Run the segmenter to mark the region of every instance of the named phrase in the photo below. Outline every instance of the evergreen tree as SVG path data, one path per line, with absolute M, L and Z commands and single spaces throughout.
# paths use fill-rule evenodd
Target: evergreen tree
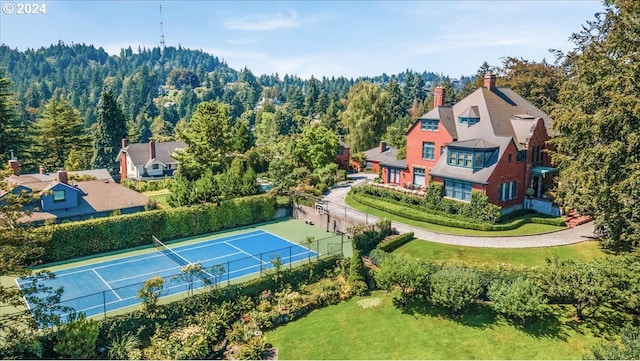
M 85 150 L 91 149 L 92 139 L 90 135 L 86 134 L 85 127 L 77 109 L 64 100 L 58 99 L 54 99 L 47 103 L 45 107 L 42 115 L 33 126 L 31 130 L 31 145 L 28 151 L 31 155 L 32 167 L 38 165 L 42 165 L 46 170 L 51 171 L 63 168 L 72 150 L 82 151 L 81 154 L 91 154 Z
M 582 32 L 572 35 L 576 48 L 567 57 L 568 78 L 560 90 L 558 107 L 553 114 L 555 137 L 552 142 L 556 149 L 552 156 L 553 161 L 559 168 L 559 194 L 564 204 L 593 217 L 597 225 L 606 229 L 607 243 L 613 246 L 627 247 L 640 245 L 640 209 L 637 202 L 640 197 L 640 83 L 638 67 L 640 63 L 640 3 L 630 0 L 606 1 L 606 11 L 588 24 Z
M 22 134 L 16 109 L 16 103 L 10 90 L 11 84 L 10 80 L 5 77 L 5 71 L 3 67 L 0 67 L 0 158 L 4 160 L 10 156 L 10 152 L 13 151 L 17 153 L 21 147 L 22 139 Z
M 101 96 L 100 102 L 98 105 L 98 116 L 96 126 L 94 149 L 94 153 L 91 162 L 92 168 L 106 168 L 112 174 L 116 174 L 119 170 L 119 166 L 116 159 L 121 148 L 121 141 L 127 134 L 127 126 L 124 114 L 117 102 L 115 97 L 111 91 L 104 91 Z

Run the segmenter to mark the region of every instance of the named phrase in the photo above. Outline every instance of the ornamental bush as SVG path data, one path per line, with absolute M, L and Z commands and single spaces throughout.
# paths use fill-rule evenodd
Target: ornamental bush
M 528 278 L 523 277 L 519 277 L 512 281 L 502 280 L 498 280 L 489 285 L 488 296 L 491 301 L 490 306 L 492 309 L 508 318 L 513 318 L 517 319 L 523 323 L 530 319 L 542 316 L 546 311 L 547 300 L 544 292 L 541 287 Z
M 482 281 L 480 276 L 476 270 L 457 267 L 444 267 L 431 275 L 429 284 L 430 286 L 430 298 L 433 304 L 446 308 L 457 314 L 466 309 L 480 297 L 482 290 Z

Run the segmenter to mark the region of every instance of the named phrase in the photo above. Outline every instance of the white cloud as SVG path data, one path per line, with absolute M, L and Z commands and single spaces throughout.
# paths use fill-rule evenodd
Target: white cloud
M 280 13 L 272 14 L 257 14 L 231 20 L 224 22 L 225 28 L 236 30 L 245 30 L 268 31 L 286 28 L 296 28 L 299 24 L 299 19 L 297 13 L 291 9 L 287 14 Z

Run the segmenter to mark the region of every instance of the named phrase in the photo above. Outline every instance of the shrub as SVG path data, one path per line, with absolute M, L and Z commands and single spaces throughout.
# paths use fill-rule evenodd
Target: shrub
M 361 254 L 366 255 L 372 250 L 386 237 L 391 234 L 391 220 L 380 219 L 376 224 L 371 226 L 362 224 L 358 224 L 348 227 L 347 231 L 352 234 L 352 244 L 354 249 L 359 250 Z
M 140 346 L 140 342 L 137 336 L 130 333 L 126 333 L 126 334 L 120 337 L 115 337 L 108 348 L 108 355 L 110 359 L 120 360 L 124 360 L 135 359 L 131 357 L 136 351 Z
M 519 277 L 512 281 L 497 280 L 490 285 L 488 292 L 488 298 L 492 301 L 490 305 L 493 310 L 509 318 L 515 318 L 524 323 L 529 319 L 542 316 L 546 311 L 547 300 L 542 289 L 528 278 Z
M 351 259 L 348 279 L 350 282 L 361 281 L 366 281 L 366 268 L 363 261 L 359 251 L 356 248 L 353 252 Z
M 430 298 L 433 304 L 449 309 L 454 313 L 458 313 L 464 310 L 478 299 L 482 291 L 481 280 L 480 276 L 475 270 L 456 267 L 445 267 L 435 272 L 430 278 Z
M 83 314 L 79 314 L 76 319 L 72 319 L 69 323 L 62 325 L 56 334 L 57 342 L 54 347 L 54 351 L 58 353 L 63 359 L 91 359 L 95 357 L 96 341 L 98 336 L 99 328 L 98 322 L 94 320 L 85 318 Z
M 409 232 L 386 240 L 378 245 L 376 248 L 386 252 L 391 252 L 403 245 L 409 242 L 415 238 L 413 232 Z

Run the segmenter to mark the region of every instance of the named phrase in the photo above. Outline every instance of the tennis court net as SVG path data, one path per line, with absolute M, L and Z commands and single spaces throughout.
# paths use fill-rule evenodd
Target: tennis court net
M 183 267 L 189 266 L 190 265 L 195 265 L 168 247 L 156 237 L 152 235 L 153 244 L 154 248 L 173 261 L 179 265 Z M 199 271 L 194 274 L 207 284 L 210 282 L 213 277 L 212 275 L 205 271 Z

